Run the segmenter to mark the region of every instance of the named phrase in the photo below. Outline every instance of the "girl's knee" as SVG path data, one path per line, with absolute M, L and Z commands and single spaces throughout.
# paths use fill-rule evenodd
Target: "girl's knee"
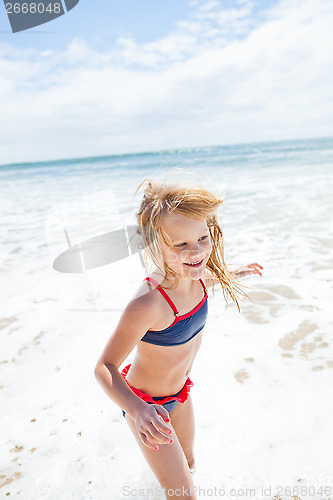
M 190 469 L 194 469 L 195 465 L 195 460 L 193 454 L 189 457 L 185 457 L 187 458 L 187 462 Z
M 187 461 L 188 465 L 190 469 L 193 469 L 195 465 L 194 453 L 193 446 L 188 448 L 183 448 L 183 451 Z

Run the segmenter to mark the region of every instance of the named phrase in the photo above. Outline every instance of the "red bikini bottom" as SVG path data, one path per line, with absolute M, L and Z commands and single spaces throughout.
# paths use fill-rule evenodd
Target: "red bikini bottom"
M 177 393 L 172 395 L 166 396 L 153 397 L 137 388 L 132 387 L 126 380 L 126 376 L 130 368 L 131 364 L 129 364 L 122 370 L 121 374 L 128 385 L 135 394 L 148 403 L 153 404 L 159 404 L 164 406 L 165 403 L 174 402 L 172 409 L 175 407 L 178 402 L 183 403 L 188 399 L 190 392 L 191 387 L 193 386 L 193 382 L 188 377 L 185 383 L 181 390 Z M 166 404 L 166 409 L 171 412 L 171 406 Z M 125 413 L 123 410 L 123 416 Z

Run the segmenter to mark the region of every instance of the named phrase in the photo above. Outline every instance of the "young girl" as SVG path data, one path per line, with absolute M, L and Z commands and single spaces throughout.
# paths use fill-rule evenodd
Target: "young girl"
M 231 272 L 224 261 L 223 235 L 217 219 L 217 210 L 224 200 L 201 187 L 193 186 L 169 185 L 148 180 L 142 201 L 136 215 L 146 254 L 154 263 L 156 267 L 150 276 L 143 281 L 131 301 L 127 305 L 96 366 L 95 376 L 107 394 L 120 408 L 144 455 L 166 495 L 167 499 L 178 497 L 196 499 L 192 477 L 195 462 L 193 453 L 194 433 L 194 418 L 190 390 L 193 384 L 189 377 L 192 365 L 201 343 L 208 308 L 206 291 L 215 283 L 220 283 L 226 300 L 230 297 L 238 305 L 237 294 L 246 295 L 233 278 L 250 274 L 261 274 L 259 264 L 254 263 Z M 119 368 L 136 345 L 137 349 L 134 361 L 119 373 Z

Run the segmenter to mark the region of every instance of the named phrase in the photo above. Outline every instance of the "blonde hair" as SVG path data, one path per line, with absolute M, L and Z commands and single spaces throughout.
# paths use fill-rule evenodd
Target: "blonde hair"
M 180 276 L 164 262 L 160 244 L 161 239 L 166 245 L 171 246 L 171 241 L 162 229 L 162 223 L 166 215 L 173 212 L 197 219 L 205 219 L 209 230 L 212 246 L 212 251 L 206 266 L 213 278 L 217 279 L 221 285 L 226 302 L 231 298 L 237 305 L 240 312 L 238 300 L 242 300 L 239 295 L 249 297 L 242 289 L 243 285 L 239 285 L 227 267 L 224 257 L 224 248 L 223 233 L 217 218 L 217 211 L 223 202 L 223 198 L 214 194 L 198 185 L 167 184 L 163 182 L 156 182 L 150 179 L 146 179 L 137 187 L 136 194 L 141 187 L 146 182 L 144 194 L 136 214 L 138 225 L 138 232 L 142 238 L 142 242 L 145 252 L 159 269 L 164 271 L 166 279 L 171 276 L 176 280 L 175 289 L 178 285 Z

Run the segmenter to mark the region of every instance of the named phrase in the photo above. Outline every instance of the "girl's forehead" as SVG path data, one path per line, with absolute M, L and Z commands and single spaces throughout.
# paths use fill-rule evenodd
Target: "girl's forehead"
M 187 233 L 205 231 L 207 228 L 206 219 L 195 219 L 182 214 L 176 213 L 172 213 L 166 215 L 163 220 L 162 225 L 162 229 L 167 232 L 170 237 L 174 235 L 182 237 L 181 236 L 183 232 Z

